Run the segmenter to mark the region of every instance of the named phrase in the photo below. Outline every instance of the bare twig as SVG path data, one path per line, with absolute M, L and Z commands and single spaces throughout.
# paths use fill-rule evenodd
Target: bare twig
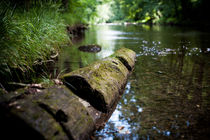
M 40 84 L 26 84 L 22 83 L 10 82 L 9 84 L 22 86 L 25 87 L 34 88 L 43 89 L 42 85 Z
M 56 78 L 57 80 L 59 78 L 60 74 L 61 74 L 67 69 L 62 69 L 64 70 L 61 70 Z
M 50 62 L 54 62 L 56 61 L 49 59 L 51 60 L 41 61 L 42 62 L 35 61 L 34 64 L 37 65 L 42 65 L 44 63 Z
M 58 56 L 58 52 L 56 52 L 56 54 L 51 56 L 49 56 L 53 59 L 57 57 Z
M 5 93 L 9 93 L 7 91 L 1 83 L 0 84 L 1 89 L 2 88 Z

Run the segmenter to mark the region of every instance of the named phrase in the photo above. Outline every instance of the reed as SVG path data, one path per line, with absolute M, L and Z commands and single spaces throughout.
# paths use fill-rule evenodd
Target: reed
M 57 2 L 50 1 L 43 3 L 41 0 L 34 5 L 27 9 L 22 9 L 10 4 L 0 3 L 0 69 L 1 81 L 14 81 L 14 77 L 16 80 L 20 71 L 22 74 L 30 72 L 34 72 L 34 66 L 38 62 L 40 62 L 48 60 L 51 54 L 59 51 L 61 45 L 66 43 L 70 41 L 66 32 L 66 25 L 64 20 L 61 14 L 61 5 Z M 18 79 L 21 81 L 21 78 Z M 14 74 L 17 73 L 17 75 Z

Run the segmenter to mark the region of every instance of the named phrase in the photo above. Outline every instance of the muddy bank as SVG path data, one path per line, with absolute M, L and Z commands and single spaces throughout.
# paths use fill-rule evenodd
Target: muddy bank
M 101 128 L 112 114 L 124 90 L 127 80 L 133 69 L 135 60 L 135 52 L 131 51 L 128 54 L 128 49 L 125 48 L 118 51 L 119 52 L 127 52 L 126 57 L 119 59 L 117 51 L 114 55 L 94 63 L 86 67 L 61 76 L 61 79 L 65 85 L 57 85 L 49 88 L 36 90 L 34 93 L 30 93 L 25 89 L 21 89 L 11 93 L 1 93 L 0 100 L 0 110 L 2 114 L 0 117 L 0 124 L 1 122 L 0 130 L 5 137 L 10 138 L 37 139 L 72 139 L 76 140 L 85 139 L 90 139 L 93 132 L 97 129 Z M 131 69 L 128 69 L 128 64 Z

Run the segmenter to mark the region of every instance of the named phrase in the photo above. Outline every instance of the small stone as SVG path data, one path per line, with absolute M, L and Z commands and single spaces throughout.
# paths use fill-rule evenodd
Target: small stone
M 199 108 L 200 106 L 201 105 L 197 105 L 195 106 Z
M 58 79 L 55 79 L 53 80 L 56 85 L 62 85 L 64 83 Z
M 15 107 L 18 109 L 19 109 L 22 107 L 20 106 Z

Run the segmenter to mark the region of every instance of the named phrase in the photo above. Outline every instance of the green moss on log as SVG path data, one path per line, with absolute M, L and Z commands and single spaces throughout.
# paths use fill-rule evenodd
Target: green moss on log
M 15 93 L 17 94 L 11 93 L 3 96 L 6 96 L 0 100 L 0 112 L 4 115 L 0 115 L 0 121 L 1 125 L 0 130 L 5 130 L 0 132 L 10 133 L 14 135 L 20 135 L 16 138 L 21 138 L 30 139 L 30 137 L 37 139 L 51 139 L 49 140 L 58 139 L 72 139 L 76 140 L 85 139 L 89 139 L 91 134 L 95 128 L 95 124 L 92 117 L 88 113 L 84 105 L 80 102 L 78 97 L 71 92 L 67 87 L 63 86 L 58 87 L 54 86 L 35 94 L 25 95 L 24 93 L 25 89 L 19 90 L 20 91 Z M 26 133 L 30 135 L 29 138 Z
M 87 101 L 93 106 L 97 109 L 103 112 L 108 112 L 113 105 L 116 99 L 122 92 L 124 88 L 129 74 L 133 69 L 135 62 L 135 56 L 136 56 L 135 52 L 131 50 L 126 48 L 123 48 L 115 52 L 112 56 L 96 62 L 88 66 L 64 75 L 60 77 L 68 87 L 75 93 L 79 96 Z
M 93 120 L 89 114 L 88 113 L 86 109 L 76 96 L 67 88 L 64 86 L 60 87 L 52 87 L 45 90 L 34 98 L 33 101 L 37 102 L 38 104 L 55 118 L 57 122 L 59 122 L 63 129 L 67 134 L 70 139 L 78 140 L 83 139 L 87 139 L 89 138 L 89 134 L 94 130 L 94 124 Z
M 115 99 L 123 92 L 121 92 L 124 87 L 126 83 L 129 72 L 120 60 L 116 58 L 112 57 L 113 58 L 107 58 L 103 60 L 99 61 L 98 61 L 87 67 L 79 69 L 70 73 L 66 74 L 61 77 L 66 85 L 76 93 L 77 95 L 86 100 L 93 106 L 99 110 L 103 112 L 108 112 L 114 103 Z
M 55 139 L 68 139 L 67 135 L 64 132 L 62 128 L 51 115 L 37 105 L 36 103 L 32 102 L 32 98 L 28 97 L 23 99 L 12 100 L 8 102 L 3 103 L 2 101 L 0 104 L 0 110 L 2 114 L 0 118 L 1 126 L 2 131 L 1 132 L 6 134 L 10 133 L 12 135 L 7 135 L 7 137 L 11 137 L 10 136 L 18 138 L 29 139 L 33 138 L 36 139 L 50 139 L 48 140 Z
M 115 57 L 119 59 L 126 67 L 129 71 L 132 71 L 134 67 L 135 62 L 136 54 L 135 52 L 129 49 L 125 48 L 122 48 L 118 50 L 110 57 Z

